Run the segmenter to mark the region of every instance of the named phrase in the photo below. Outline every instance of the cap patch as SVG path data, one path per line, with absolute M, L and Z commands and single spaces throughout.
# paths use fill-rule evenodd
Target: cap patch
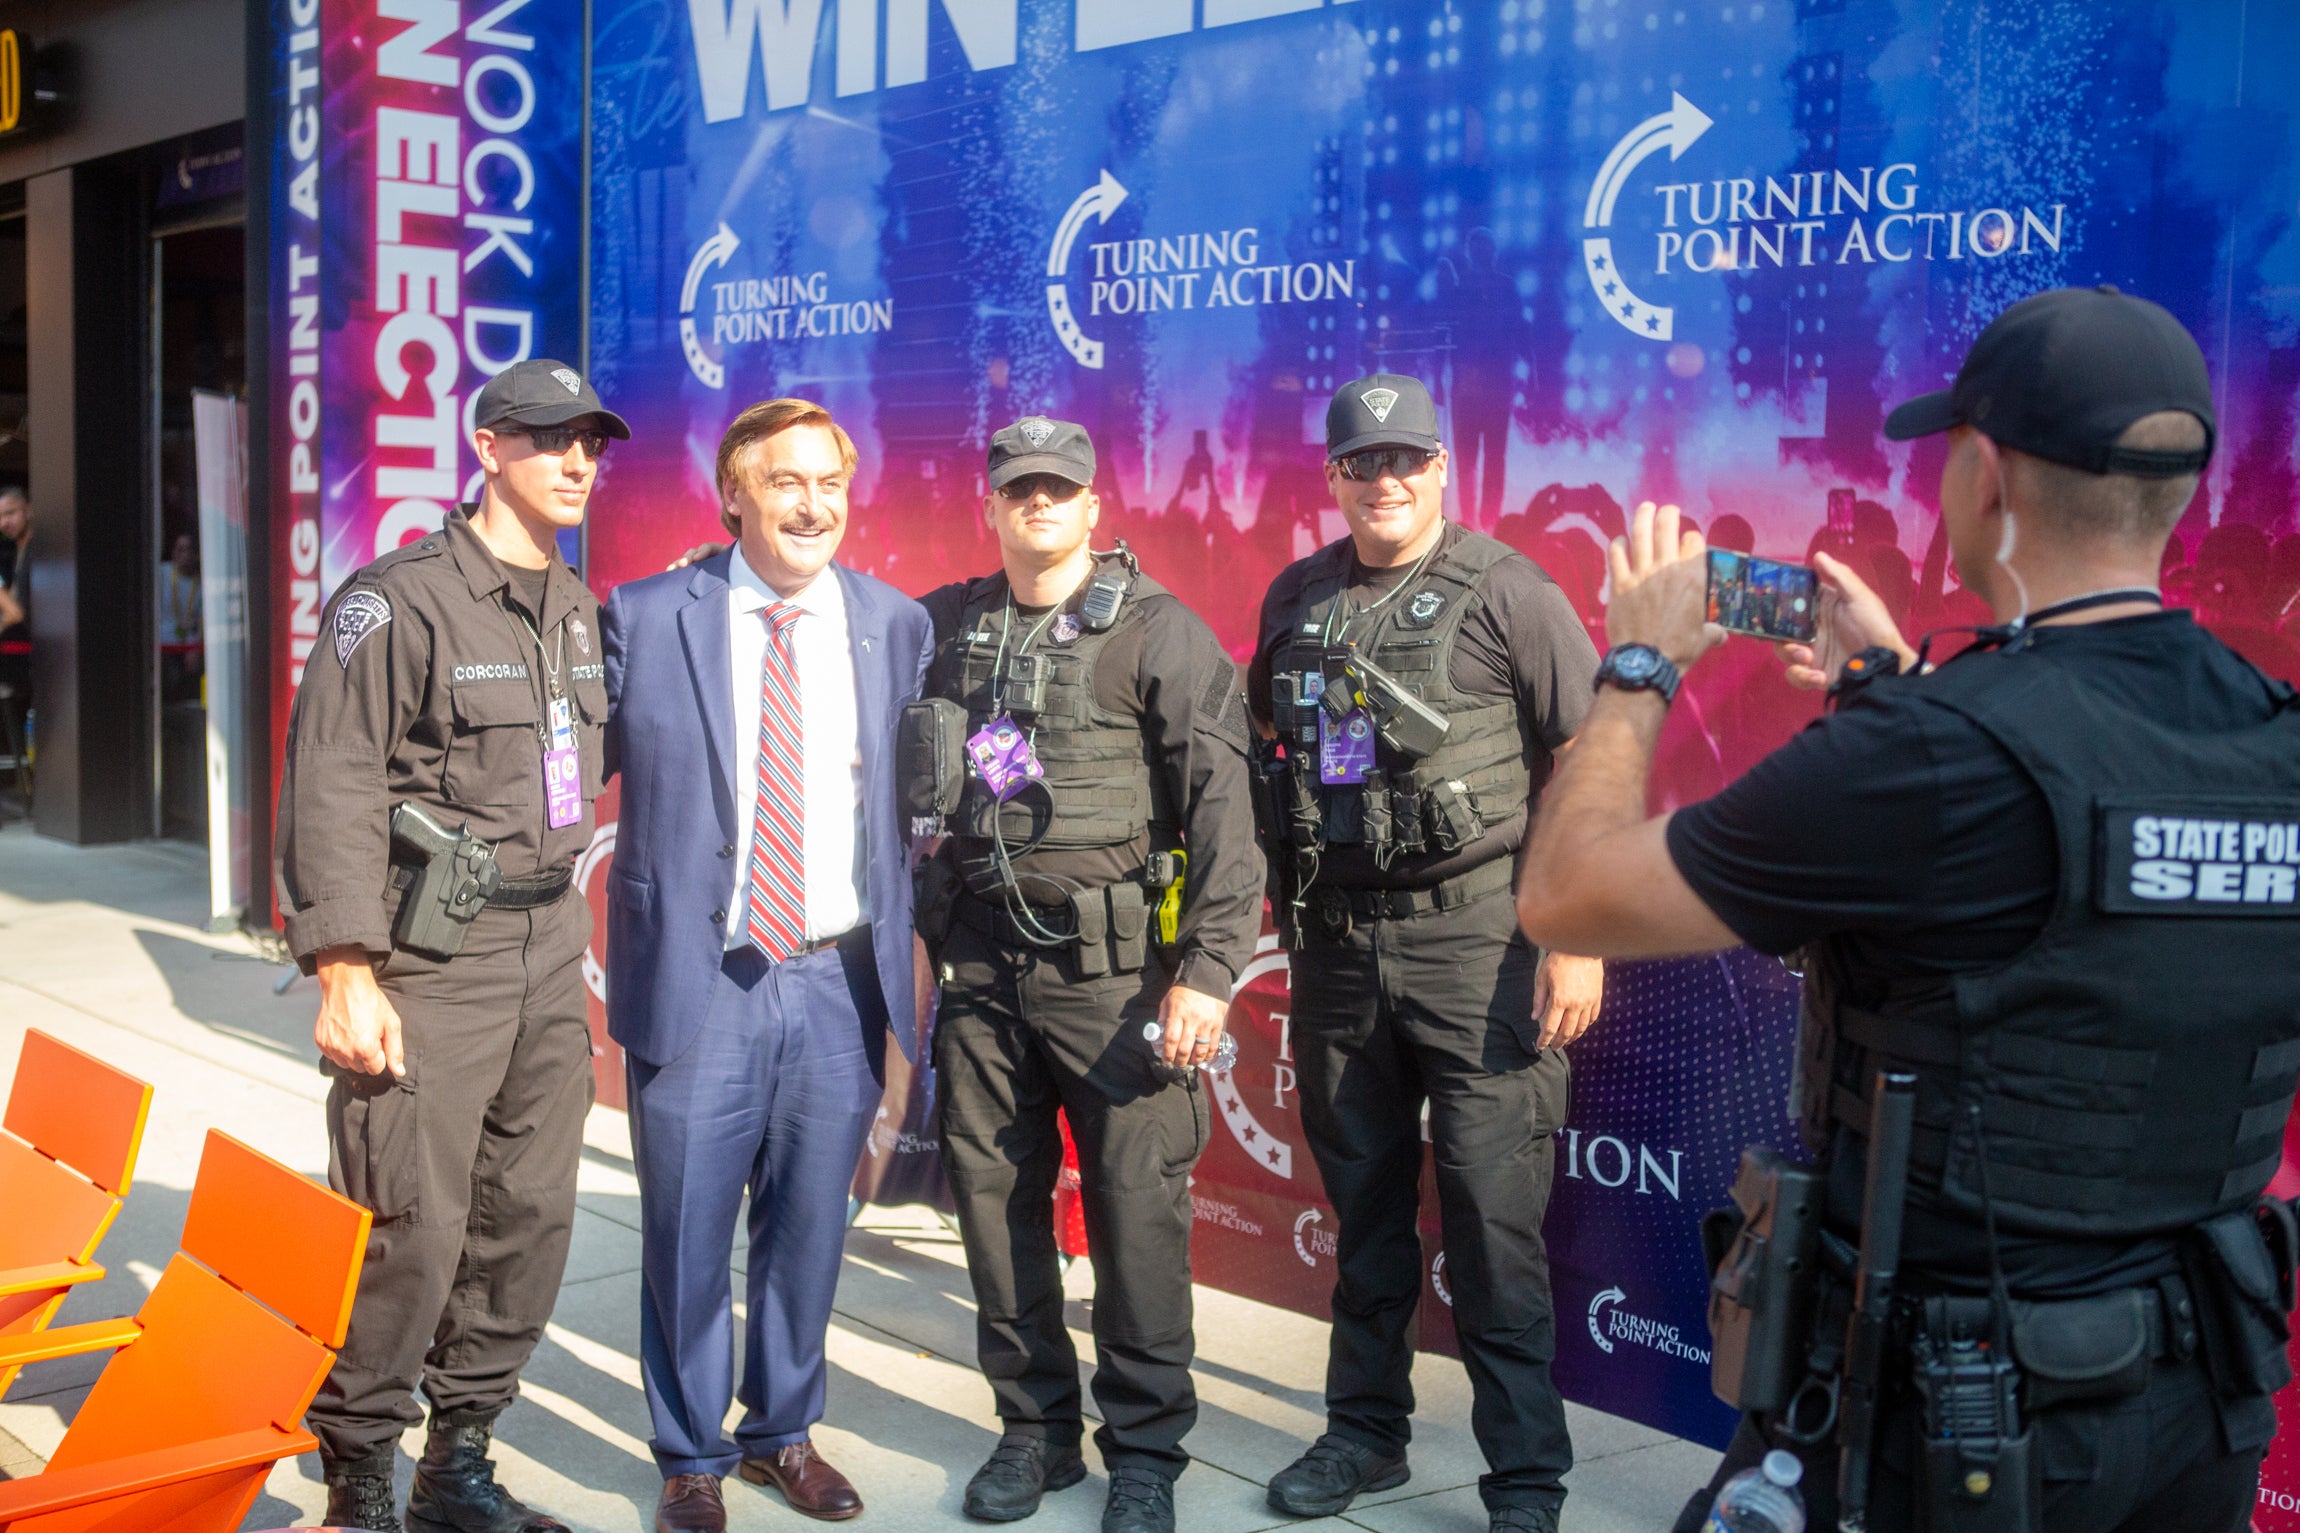
M 566 368 L 554 369 L 551 376 L 556 380 L 572 395 L 579 395 L 581 387 L 581 380 L 575 372 Z
M 1043 448 L 1056 429 L 1053 421 L 1040 417 L 1031 417 L 1018 423 L 1018 429 L 1033 448 Z
M 1387 417 L 1400 397 L 1397 391 L 1386 388 L 1375 388 L 1367 391 L 1360 397 L 1378 424 L 1386 424 Z
M 348 594 L 336 610 L 334 621 L 334 646 L 340 665 L 347 669 L 351 656 L 364 638 L 389 622 L 392 615 L 388 601 L 380 593 L 363 589 Z

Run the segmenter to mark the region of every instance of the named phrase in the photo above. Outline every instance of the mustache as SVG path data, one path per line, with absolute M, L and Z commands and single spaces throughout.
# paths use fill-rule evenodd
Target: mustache
M 832 530 L 840 524 L 833 518 L 813 518 L 799 517 L 784 519 L 777 524 L 779 530 L 794 533 L 808 533 Z

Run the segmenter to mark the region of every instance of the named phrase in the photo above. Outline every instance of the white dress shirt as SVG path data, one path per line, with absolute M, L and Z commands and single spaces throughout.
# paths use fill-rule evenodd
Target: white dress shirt
M 815 941 L 843 934 L 864 922 L 868 906 L 863 880 L 862 794 L 857 689 L 844 594 L 835 570 L 827 568 L 791 602 L 804 613 L 792 631 L 803 737 L 806 938 Z M 762 611 L 782 599 L 748 565 L 738 544 L 732 551 L 729 573 L 731 595 L 729 631 L 738 847 L 724 946 L 730 950 L 747 945 L 747 884 L 756 800 L 762 687 L 768 629 Z

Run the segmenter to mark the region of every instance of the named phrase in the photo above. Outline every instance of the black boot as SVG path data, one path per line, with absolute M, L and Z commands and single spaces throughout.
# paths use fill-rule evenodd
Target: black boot
M 563 1523 L 527 1508 L 496 1484 L 489 1454 L 493 1413 L 434 1413 L 424 1454 L 415 1471 L 406 1523 L 407 1533 L 570 1533 Z
M 358 1460 L 335 1460 L 323 1458 L 323 1471 L 328 1493 L 325 1518 L 327 1525 L 343 1529 L 370 1530 L 374 1533 L 398 1533 L 401 1525 L 395 1506 L 392 1482 L 393 1451 L 387 1446 Z

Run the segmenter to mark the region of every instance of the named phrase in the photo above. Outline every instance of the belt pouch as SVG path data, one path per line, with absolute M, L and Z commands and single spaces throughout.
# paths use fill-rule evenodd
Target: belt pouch
M 1378 860 L 1394 849 L 1394 830 L 1388 774 L 1385 770 L 1377 768 L 1366 771 L 1361 790 L 1363 841 Z
M 1076 951 L 1079 976 L 1083 978 L 1103 977 L 1110 973 L 1108 942 L 1108 909 L 1102 889 L 1087 889 L 1070 895 L 1070 903 L 1074 916 L 1078 945 Z
M 2138 1395 L 2147 1387 L 2151 1368 L 2149 1309 L 2158 1299 L 2154 1289 L 2132 1288 L 2070 1301 L 2012 1304 L 2011 1342 L 2023 1376 L 2022 1401 L 2028 1415 L 2067 1405 L 2116 1400 Z
M 1114 969 L 1121 974 L 1141 971 L 1145 963 L 1148 908 L 1141 886 L 1128 882 L 1110 885 L 1107 890 Z
M 1926 1438 L 1918 1495 L 1917 1533 L 2043 1533 L 2041 1463 L 2033 1429 L 2027 1428 L 1994 1444 L 1994 1464 L 1977 1471 L 1958 1442 Z M 1981 1496 L 1971 1493 L 1975 1484 L 1987 1487 Z
M 2196 1228 L 2187 1258 L 2189 1283 L 2198 1305 L 2202 1350 L 2219 1394 L 2230 1398 L 2273 1393 L 2292 1377 L 2288 1360 L 2289 1322 L 2278 1303 L 2281 1282 L 2269 1246 L 2250 1208 L 2212 1218 Z
M 1477 840 L 1483 831 L 1483 824 L 1473 792 L 1459 778 L 1438 783 L 1421 797 L 1429 845 L 1439 853 L 1453 853 Z

